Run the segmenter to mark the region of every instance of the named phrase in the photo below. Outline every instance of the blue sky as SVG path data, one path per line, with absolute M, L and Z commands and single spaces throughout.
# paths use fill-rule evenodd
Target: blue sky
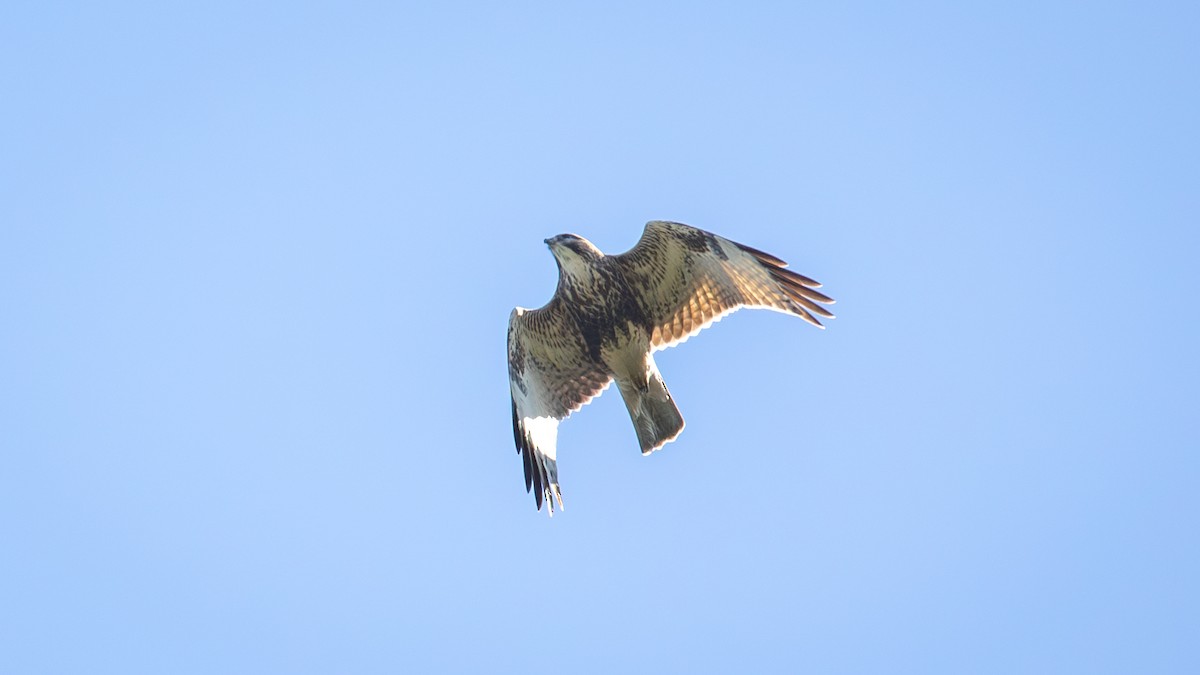
M 17 673 L 510 672 L 1196 672 L 1200 624 L 1196 320 L 1198 195 L 1197 10 L 1190 3 L 798 4 L 785 3 L 483 4 L 28 4 L 0 14 L 0 309 L 0 539 L 0 670 Z M 780 314 L 741 312 L 657 360 L 689 426 L 678 441 L 643 459 L 621 400 L 612 390 L 561 426 L 558 466 L 568 510 L 551 520 L 534 510 L 511 439 L 504 339 L 510 308 L 544 304 L 557 277 L 544 237 L 575 231 L 611 253 L 632 247 L 648 219 L 682 220 L 773 253 L 824 283 L 839 316 L 824 333 Z

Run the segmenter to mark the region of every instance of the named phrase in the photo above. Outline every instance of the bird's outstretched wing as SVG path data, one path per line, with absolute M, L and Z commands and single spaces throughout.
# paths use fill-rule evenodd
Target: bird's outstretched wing
M 775 256 L 684 224 L 664 221 L 651 221 L 646 226 L 642 237 L 631 250 L 615 257 L 630 287 L 644 294 L 644 302 L 653 330 L 651 338 L 653 349 L 659 350 L 679 344 L 730 313 L 744 307 L 769 309 L 796 315 L 819 327 L 824 327 L 814 315 L 830 318 L 835 316 L 820 305 L 832 304 L 834 300 L 815 290 L 820 284 L 809 278 L 786 269 L 787 264 Z
M 558 423 L 602 392 L 612 380 L 602 365 L 592 360 L 581 337 L 557 298 L 538 310 L 514 309 L 510 317 L 508 333 L 508 352 L 514 438 L 518 452 L 523 456 L 526 491 L 533 491 L 538 509 L 546 502 L 551 516 L 554 509 L 553 498 L 563 508 L 556 467 L 556 443 Z

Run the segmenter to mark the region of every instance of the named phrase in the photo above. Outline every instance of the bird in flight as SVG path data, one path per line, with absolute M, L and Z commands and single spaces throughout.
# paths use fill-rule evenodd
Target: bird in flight
M 559 277 L 555 295 L 540 309 L 514 308 L 508 326 L 508 354 L 514 440 L 523 460 L 526 489 L 533 492 L 539 511 L 545 501 L 552 516 L 555 498 L 563 509 L 555 462 L 558 423 L 596 397 L 615 380 L 633 422 L 642 454 L 647 455 L 678 437 L 685 423 L 654 361 L 653 352 L 679 344 L 730 313 L 744 307 L 767 309 L 795 315 L 823 329 L 817 317 L 834 318 L 823 306 L 835 301 L 817 290 L 822 284 L 788 269 L 783 259 L 703 230 L 676 222 L 650 221 L 633 249 L 618 255 L 606 255 L 584 238 L 566 233 L 545 240 L 558 266 Z

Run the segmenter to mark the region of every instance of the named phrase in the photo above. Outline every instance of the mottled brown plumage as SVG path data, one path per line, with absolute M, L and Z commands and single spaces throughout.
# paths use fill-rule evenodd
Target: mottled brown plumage
M 796 315 L 821 328 L 817 317 L 834 318 L 822 305 L 834 300 L 816 290 L 821 284 L 789 270 L 780 258 L 690 226 L 664 221 L 651 221 L 633 250 L 608 257 L 577 235 L 561 235 L 547 240 L 561 273 L 555 295 L 547 305 L 537 310 L 515 309 L 510 318 L 508 337 L 509 370 L 515 444 L 523 457 L 527 490 L 533 491 L 539 511 L 544 500 L 553 514 L 554 498 L 562 508 L 556 465 L 557 424 L 603 391 L 615 379 L 631 415 L 643 454 L 648 454 L 677 437 L 685 425 L 652 359 L 652 352 L 679 344 L 729 313 L 743 307 L 770 309 Z

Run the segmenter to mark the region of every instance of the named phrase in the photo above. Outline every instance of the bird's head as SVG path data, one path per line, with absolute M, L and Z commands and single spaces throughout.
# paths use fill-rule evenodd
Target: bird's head
M 545 240 L 561 271 L 569 275 L 575 275 L 589 268 L 598 260 L 603 257 L 603 253 L 586 239 L 573 234 L 561 234 Z

